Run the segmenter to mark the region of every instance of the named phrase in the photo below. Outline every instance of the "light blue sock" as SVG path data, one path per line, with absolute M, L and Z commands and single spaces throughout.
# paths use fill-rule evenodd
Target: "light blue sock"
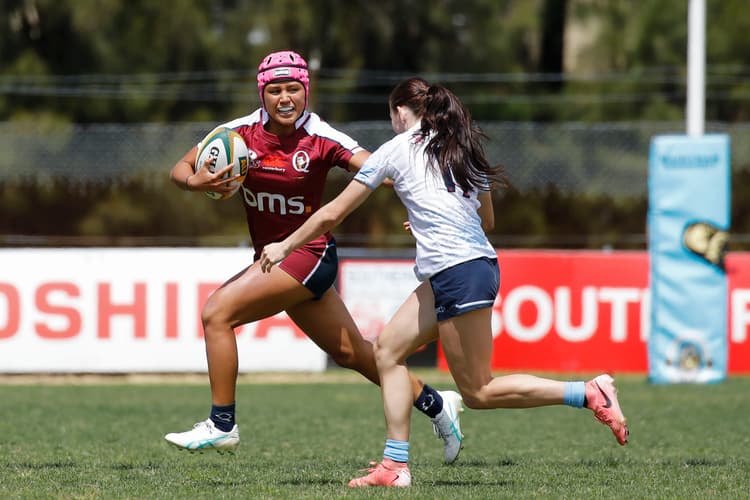
M 409 448 L 409 441 L 400 441 L 391 439 L 387 439 L 383 456 L 397 462 L 405 463 L 408 462 Z
M 581 381 L 579 382 L 566 382 L 564 385 L 564 404 L 570 406 L 578 408 L 583 408 L 585 401 L 585 382 Z

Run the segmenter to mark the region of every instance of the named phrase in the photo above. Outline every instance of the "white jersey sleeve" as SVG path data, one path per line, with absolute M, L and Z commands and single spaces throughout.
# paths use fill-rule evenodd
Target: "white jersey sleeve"
M 354 179 L 364 184 L 373 190 L 383 183 L 386 178 L 396 179 L 399 174 L 394 165 L 393 159 L 397 153 L 398 147 L 397 137 L 387 142 L 381 146 L 373 153 L 368 158 L 354 177 Z

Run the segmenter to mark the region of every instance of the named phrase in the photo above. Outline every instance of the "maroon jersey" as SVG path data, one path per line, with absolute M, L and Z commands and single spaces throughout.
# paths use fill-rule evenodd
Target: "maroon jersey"
M 267 132 L 262 126 L 268 115 L 259 109 L 249 115 L 221 125 L 231 128 L 243 136 L 250 152 L 248 173 L 239 192 L 243 199 L 249 231 L 257 257 L 267 243 L 280 241 L 297 229 L 320 207 L 328 170 L 335 166 L 347 169 L 352 156 L 362 149 L 355 140 L 333 128 L 314 113 L 305 112 L 296 123 L 297 130 L 293 135 L 281 137 Z M 330 233 L 315 240 L 318 244 L 330 240 Z

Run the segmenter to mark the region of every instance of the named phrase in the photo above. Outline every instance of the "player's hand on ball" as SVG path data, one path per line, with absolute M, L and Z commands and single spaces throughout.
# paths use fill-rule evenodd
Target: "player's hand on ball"
M 226 178 L 221 178 L 233 169 L 233 164 L 230 164 L 223 168 L 213 173 L 210 170 L 210 160 L 206 160 L 204 167 L 197 170 L 194 174 L 190 176 L 189 187 L 190 191 L 197 191 L 221 193 L 230 193 L 234 188 L 232 183 L 240 178 L 240 175 Z
M 271 243 L 266 245 L 262 251 L 259 261 L 261 266 L 262 271 L 266 273 L 270 272 L 272 267 L 286 257 L 291 252 L 286 249 L 284 243 L 278 242 L 280 243 Z
M 194 169 L 196 174 L 205 171 L 199 179 L 201 182 L 197 190 L 203 191 L 208 197 L 218 200 L 227 199 L 239 191 L 248 171 L 251 154 L 243 137 L 233 130 L 225 127 L 218 127 L 201 141 L 200 146 L 197 150 Z M 188 183 L 188 189 L 192 190 L 192 183 Z

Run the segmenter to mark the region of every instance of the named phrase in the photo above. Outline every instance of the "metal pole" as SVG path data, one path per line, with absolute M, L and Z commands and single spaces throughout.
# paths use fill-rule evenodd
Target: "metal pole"
M 706 19 L 706 7 L 705 0 L 689 0 L 688 23 L 688 58 L 687 62 L 688 70 L 687 93 L 686 125 L 688 136 L 702 136 L 704 132 L 705 116 L 705 41 Z

